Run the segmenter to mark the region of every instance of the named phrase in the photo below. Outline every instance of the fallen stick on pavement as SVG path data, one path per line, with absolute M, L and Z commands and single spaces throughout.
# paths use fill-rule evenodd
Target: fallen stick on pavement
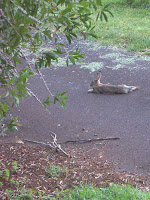
M 85 143 L 89 142 L 98 141 L 111 140 L 118 140 L 121 138 L 115 137 L 110 137 L 106 138 L 100 138 L 88 139 L 74 140 L 70 140 L 63 142 L 59 143 L 61 144 L 70 143 Z

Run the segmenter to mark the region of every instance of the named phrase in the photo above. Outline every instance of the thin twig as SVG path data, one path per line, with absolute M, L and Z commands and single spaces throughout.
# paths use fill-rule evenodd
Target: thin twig
M 46 88 L 51 96 L 55 96 L 51 93 L 50 89 L 49 89 L 47 84 L 44 78 L 42 72 L 41 74 L 40 70 L 37 69 L 37 71 L 43 81 Z M 30 69 L 30 70 L 34 72 L 34 71 L 30 63 L 29 64 L 29 60 L 24 54 L 21 50 L 20 48 L 20 52 L 22 56 L 23 56 L 26 61 L 28 66 Z M 41 101 L 30 89 L 26 87 L 26 88 L 33 97 L 35 97 L 38 102 L 44 107 L 42 102 Z M 52 114 L 48 111 L 47 107 L 46 110 L 50 113 L 48 114 Z
M 52 97 L 54 97 L 54 96 L 51 92 L 43 76 L 43 75 L 39 69 L 37 69 L 37 71 L 39 74 L 44 83 L 45 86 L 47 90 Z
M 98 138 L 88 139 L 74 140 L 70 140 L 63 142 L 59 143 L 61 144 L 70 143 L 85 143 L 89 142 L 98 141 L 111 140 L 118 140 L 121 138 L 115 137 L 110 137 L 106 138 Z
M 35 73 L 35 72 L 32 67 L 28 58 L 27 59 L 27 55 L 26 57 L 25 55 L 20 48 L 19 50 L 22 56 L 25 60 L 27 64 L 27 65 L 30 69 L 31 71 Z
M 30 91 L 32 90 L 27 87 L 26 88 L 27 90 L 31 95 L 32 96 L 39 102 L 44 109 L 45 110 L 51 115 L 51 112 L 46 108 L 44 106 L 42 102 L 33 92 L 34 91 Z

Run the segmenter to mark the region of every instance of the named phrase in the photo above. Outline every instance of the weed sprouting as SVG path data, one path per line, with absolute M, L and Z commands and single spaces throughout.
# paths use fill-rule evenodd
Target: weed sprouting
M 0 188 L 4 187 L 3 186 L 3 182 L 0 182 Z
M 50 165 L 50 167 L 45 169 L 47 175 L 50 177 L 55 178 L 53 177 L 61 178 L 65 176 L 67 171 L 67 169 L 58 165 L 52 165 L 54 164 Z
M 9 169 L 4 169 L 3 172 L 3 176 L 1 177 L 7 181 L 9 180 L 10 174 L 10 173 Z
M 15 173 L 18 169 L 18 166 L 17 162 L 12 162 L 12 169 Z

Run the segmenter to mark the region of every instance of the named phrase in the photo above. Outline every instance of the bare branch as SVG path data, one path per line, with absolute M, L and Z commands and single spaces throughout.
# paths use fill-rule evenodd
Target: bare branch
M 29 93 L 30 94 L 39 102 L 44 109 L 45 110 L 51 115 L 50 111 L 46 108 L 46 110 L 42 102 L 33 92 L 32 90 L 31 92 L 31 88 L 30 90 L 27 86 L 26 88 Z
M 51 147 L 52 148 L 56 149 L 56 147 L 51 145 L 52 144 L 47 144 L 42 142 L 36 141 L 25 139 L 23 139 L 23 141 L 28 142 L 39 144 L 40 144 Z
M 31 71 L 35 73 L 35 72 L 32 67 L 30 63 L 28 62 L 30 62 L 28 58 L 27 59 L 27 55 L 26 57 L 20 48 L 19 47 L 19 51 L 24 59 L 25 59 L 26 62 L 28 67 L 29 67 Z
M 57 137 L 55 133 L 51 131 L 52 135 L 51 136 L 53 139 L 52 145 L 50 144 L 45 143 L 37 141 L 36 141 L 25 139 L 22 141 L 36 143 L 37 144 L 41 144 L 47 146 L 48 146 L 57 150 L 59 150 L 63 153 L 68 157 L 70 157 L 70 155 L 64 151 L 61 147 L 62 146 L 58 144 L 57 141 Z
M 42 73 L 41 73 L 39 69 L 37 69 L 37 71 L 43 81 L 46 88 L 49 93 L 53 98 L 54 96 L 51 92 L 44 78 Z

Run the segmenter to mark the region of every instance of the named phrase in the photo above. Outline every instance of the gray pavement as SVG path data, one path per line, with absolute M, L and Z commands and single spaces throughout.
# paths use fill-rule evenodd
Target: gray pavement
M 55 132 L 59 141 L 61 141 L 94 138 L 99 137 L 120 137 L 120 140 L 106 142 L 98 142 L 89 144 L 89 149 L 94 145 L 98 145 L 102 146 L 103 152 L 108 159 L 114 163 L 116 170 L 134 173 L 150 175 L 150 58 L 139 57 L 133 53 L 127 52 L 125 50 L 121 49 L 106 47 L 102 47 L 91 42 L 87 43 L 81 41 L 72 43 L 72 47 L 78 45 L 85 54 L 85 58 L 81 65 L 65 67 L 64 59 L 62 59 L 58 65 L 42 71 L 52 93 L 55 93 L 58 88 L 60 92 L 64 89 L 68 91 L 67 108 L 62 108 L 58 105 L 52 105 L 48 108 L 52 114 L 48 114 L 39 104 L 34 97 L 30 97 L 26 98 L 25 102 L 21 104 L 20 109 L 14 109 L 14 112 L 19 116 L 23 126 L 19 130 L 16 134 L 22 139 L 26 138 L 46 142 L 51 140 L 50 133 L 51 130 Z M 90 87 L 90 82 L 96 78 L 96 74 L 98 69 L 102 69 L 102 82 L 106 83 L 119 84 L 136 85 L 140 87 L 140 90 L 124 95 L 112 95 L 92 94 L 87 92 Z M 30 87 L 37 96 L 42 99 L 48 96 L 47 92 L 42 81 L 39 77 L 35 76 L 30 81 Z

